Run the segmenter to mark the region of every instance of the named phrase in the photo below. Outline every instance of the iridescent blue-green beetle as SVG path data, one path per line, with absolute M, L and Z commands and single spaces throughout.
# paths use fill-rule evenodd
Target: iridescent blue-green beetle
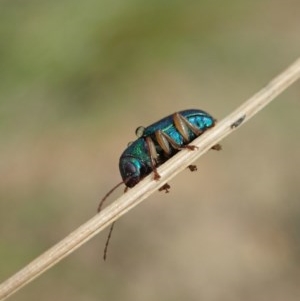
M 129 144 L 120 157 L 119 164 L 120 173 L 123 181 L 118 184 L 106 194 L 100 203 L 98 209 L 98 213 L 107 197 L 118 187 L 122 184 L 126 184 L 126 189 L 134 186 L 142 180 L 146 176 L 153 172 L 155 180 L 159 180 L 160 176 L 157 171 L 157 167 L 165 162 L 180 150 L 185 149 L 194 150 L 196 147 L 188 144 L 207 130 L 215 125 L 216 120 L 205 111 L 196 109 L 190 109 L 177 112 L 158 121 L 145 128 L 139 126 L 136 131 L 138 138 Z M 170 187 L 167 183 L 159 190 L 164 190 L 167 192 Z M 212 148 L 220 151 L 221 145 L 217 144 Z M 191 171 L 196 170 L 196 166 L 193 165 L 189 166 Z M 107 241 L 104 253 L 104 260 L 106 255 L 108 241 Z M 108 240 L 111 234 L 110 232 Z
M 141 127 L 137 128 L 136 133 L 139 138 L 130 144 L 121 155 L 119 163 L 119 167 L 123 182 L 128 187 L 133 187 L 145 177 L 153 171 L 155 180 L 161 178 L 155 169 L 166 161 L 180 150 L 185 148 L 193 150 L 195 147 L 188 144 L 208 129 L 214 126 L 216 121 L 211 115 L 201 110 L 191 109 L 175 113 L 164 118 L 145 128 Z M 220 145 L 216 145 L 213 149 L 220 149 Z

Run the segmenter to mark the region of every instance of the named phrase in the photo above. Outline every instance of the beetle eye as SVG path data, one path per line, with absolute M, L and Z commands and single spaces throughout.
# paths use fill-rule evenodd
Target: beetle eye
M 135 165 L 130 162 L 129 161 L 126 165 L 125 169 L 126 171 L 126 175 L 129 176 L 130 176 L 136 173 L 137 170 Z

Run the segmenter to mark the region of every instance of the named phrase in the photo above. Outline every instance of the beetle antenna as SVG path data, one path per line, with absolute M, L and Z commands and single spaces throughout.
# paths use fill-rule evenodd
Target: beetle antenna
M 113 192 L 114 191 L 125 182 L 122 181 L 116 185 L 109 191 L 107 193 L 102 199 L 99 204 L 97 210 L 98 214 L 101 211 L 103 204 L 106 200 Z M 106 241 L 104 250 L 103 259 L 106 260 L 108 247 L 109 243 L 112 233 L 115 222 L 113 222 L 110 228 L 108 236 Z
M 104 261 L 106 260 L 108 248 L 109 242 L 111 238 L 112 233 L 114 226 L 115 222 L 113 222 L 110 227 L 109 233 L 107 238 L 105 246 L 103 255 L 103 259 Z
M 103 203 L 104 203 L 107 198 L 111 195 L 114 190 L 115 190 L 124 183 L 123 181 L 119 183 L 115 186 L 103 197 L 98 206 L 97 212 L 99 213 L 101 211 Z

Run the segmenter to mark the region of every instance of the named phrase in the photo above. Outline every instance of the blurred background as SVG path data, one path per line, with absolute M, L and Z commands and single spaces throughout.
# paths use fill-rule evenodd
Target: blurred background
M 33 1 L 1 0 L 0 7 L 0 221 L 0 282 L 4 280 L 68 234 L 95 214 L 99 199 L 120 180 L 118 159 L 128 142 L 134 140 L 136 127 L 149 124 L 175 111 L 190 108 L 202 108 L 220 120 L 261 88 L 296 59 L 300 52 L 300 2 L 295 0 L 225 1 L 125 1 L 89 0 Z M 223 152 L 209 152 L 199 160 L 197 173 L 183 172 L 170 183 L 172 188 L 170 194 L 156 193 L 117 222 L 110 245 L 107 263 L 101 260 L 107 231 L 103 232 L 28 286 L 12 296 L 11 300 L 140 300 L 184 300 L 231 301 L 300 300 L 300 179 L 299 132 L 300 86 L 298 82 L 243 127 L 222 142 Z M 123 193 L 120 188 L 111 199 Z

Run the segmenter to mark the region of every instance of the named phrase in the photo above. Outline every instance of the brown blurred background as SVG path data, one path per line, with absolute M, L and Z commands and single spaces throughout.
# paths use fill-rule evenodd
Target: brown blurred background
M 32 1 L 2 0 L 0 6 L 0 195 L 0 232 L 0 281 L 4 280 L 95 214 L 99 199 L 120 180 L 118 165 L 119 156 L 129 141 L 135 139 L 134 131 L 137 126 L 149 124 L 175 111 L 190 108 L 202 108 L 220 120 L 296 59 L 300 52 L 300 2 L 296 0 L 226 1 L 91 1 Z M 10 300 L 86 300 L 149 300 L 259 301 L 300 300 L 300 170 L 299 142 L 300 86 L 298 82 L 247 124 L 222 142 L 223 152 L 210 152 L 199 160 L 197 173 L 184 172 L 171 182 L 172 190 L 168 195 L 157 193 L 117 222 L 109 250 L 107 263 L 101 260 L 107 231 L 102 233 L 14 296 Z M 114 196 L 122 194 L 121 188 Z

